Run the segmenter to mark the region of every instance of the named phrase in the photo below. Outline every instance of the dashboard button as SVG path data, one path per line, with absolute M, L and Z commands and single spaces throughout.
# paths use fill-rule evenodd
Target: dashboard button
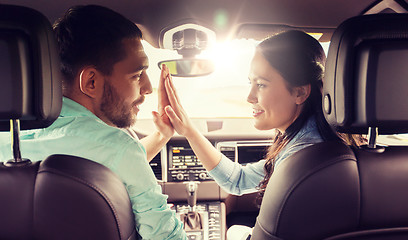
M 178 173 L 176 176 L 177 180 L 184 180 L 184 175 L 182 173 Z
M 207 178 L 207 174 L 205 172 L 201 172 L 199 175 L 199 179 L 201 180 L 205 180 Z

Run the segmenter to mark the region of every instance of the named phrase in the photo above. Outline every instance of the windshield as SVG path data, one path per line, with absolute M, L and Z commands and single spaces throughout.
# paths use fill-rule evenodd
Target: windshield
M 248 79 L 249 67 L 256 45 L 260 42 L 252 39 L 236 39 L 228 42 L 215 44 L 211 49 L 207 50 L 197 57 L 214 60 L 215 70 L 212 74 L 206 76 L 190 78 L 173 77 L 173 80 L 184 108 L 191 118 L 202 118 L 206 119 L 221 118 L 252 118 L 252 109 L 249 103 L 246 101 L 250 86 Z M 150 66 L 147 71 L 153 86 L 153 93 L 147 96 L 144 104 L 142 104 L 141 109 L 138 115 L 138 119 L 152 119 L 151 111 L 157 110 L 157 87 L 160 74 L 160 70 L 157 65 L 158 61 L 181 58 L 176 51 L 155 48 L 143 40 L 144 49 L 149 59 Z M 322 45 L 327 53 L 329 43 L 323 43 Z
M 246 100 L 250 88 L 248 77 L 250 62 L 253 56 L 256 46 L 259 42 L 252 39 L 237 39 L 230 42 L 215 45 L 212 49 L 202 53 L 199 57 L 214 60 L 215 70 L 212 74 L 206 76 L 190 78 L 172 77 L 181 101 L 190 118 L 207 120 L 216 119 L 233 119 L 238 122 L 228 129 L 230 134 L 237 132 L 235 127 L 239 126 L 241 132 L 251 132 L 256 131 L 258 135 L 264 133 L 267 135 L 269 131 L 258 131 L 249 123 L 240 121 L 252 119 L 252 109 L 250 104 Z M 181 58 L 176 51 L 154 48 L 148 42 L 143 41 L 145 51 L 149 58 L 149 62 L 150 66 L 147 71 L 153 86 L 153 93 L 146 96 L 146 100 L 141 106 L 141 110 L 138 115 L 138 120 L 136 124 L 139 131 L 145 131 L 147 134 L 155 129 L 152 119 L 151 111 L 157 111 L 157 87 L 160 74 L 160 70 L 157 65 L 158 61 Z M 408 145 L 408 134 L 398 134 L 396 135 L 381 135 L 378 139 L 378 144 L 393 145 Z M 321 44 L 327 56 L 327 54 L 330 42 L 322 42 Z M 206 129 L 196 122 L 194 122 L 202 132 L 206 132 Z

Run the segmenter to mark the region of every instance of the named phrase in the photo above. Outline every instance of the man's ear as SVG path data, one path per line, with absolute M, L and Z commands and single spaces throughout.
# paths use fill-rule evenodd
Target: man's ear
M 104 79 L 102 75 L 96 68 L 92 67 L 84 67 L 80 73 L 79 78 L 79 87 L 81 92 L 91 98 L 97 98 L 97 97 L 103 89 L 104 81 Z
M 294 92 L 295 100 L 296 104 L 299 105 L 303 104 L 310 95 L 311 89 L 311 85 L 309 84 L 306 85 L 297 87 L 294 88 Z

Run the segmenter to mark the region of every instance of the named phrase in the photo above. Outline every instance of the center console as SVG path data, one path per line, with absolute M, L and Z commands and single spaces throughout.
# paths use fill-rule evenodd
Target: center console
M 162 173 L 162 180 L 161 182 L 164 193 L 168 195 L 168 201 L 171 205 L 171 208 L 176 211 L 176 214 L 183 223 L 188 239 L 193 240 L 224 240 L 226 231 L 226 209 L 224 201 L 228 196 L 207 173 L 207 172 L 191 148 L 187 141 L 181 140 L 174 140 L 167 145 L 167 148 L 162 151 L 160 159 L 157 162 L 151 161 L 157 165 L 152 166 L 155 173 Z M 222 141 L 217 144 L 217 149 L 230 159 L 243 165 L 257 161 L 263 158 L 267 148 L 271 145 L 271 141 Z M 160 162 L 164 164 L 159 166 Z
M 185 229 L 188 239 L 193 240 L 219 240 L 224 239 L 225 228 L 225 224 L 223 224 L 223 213 L 225 213 L 225 207 L 222 203 L 217 201 L 218 202 L 212 202 L 200 203 L 196 205 L 196 210 L 201 216 L 201 221 L 202 229 Z M 189 212 L 189 206 L 186 204 L 176 204 L 171 208 L 176 211 L 176 215 L 180 218 Z
M 208 174 L 206 170 L 193 151 L 187 141 L 173 141 L 167 147 L 167 162 L 166 166 L 167 180 L 163 185 L 164 192 L 169 195 L 168 201 L 172 203 L 171 208 L 176 211 L 176 215 L 183 222 L 185 230 L 189 240 L 224 240 L 226 229 L 226 217 L 225 205 L 221 200 L 227 196 Z

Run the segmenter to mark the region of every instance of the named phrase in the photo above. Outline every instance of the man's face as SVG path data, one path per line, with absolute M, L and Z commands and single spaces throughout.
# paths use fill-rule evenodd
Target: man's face
M 139 39 L 127 39 L 122 41 L 127 55 L 122 61 L 118 62 L 113 66 L 113 70 L 110 76 L 105 78 L 104 90 L 100 107 L 100 110 L 104 116 L 105 121 L 109 121 L 108 124 L 123 128 L 130 127 L 136 120 L 136 116 L 139 110 L 139 106 L 144 100 L 145 95 L 152 93 L 152 86 L 146 72 L 148 65 L 148 59 L 144 51 L 141 43 Z

